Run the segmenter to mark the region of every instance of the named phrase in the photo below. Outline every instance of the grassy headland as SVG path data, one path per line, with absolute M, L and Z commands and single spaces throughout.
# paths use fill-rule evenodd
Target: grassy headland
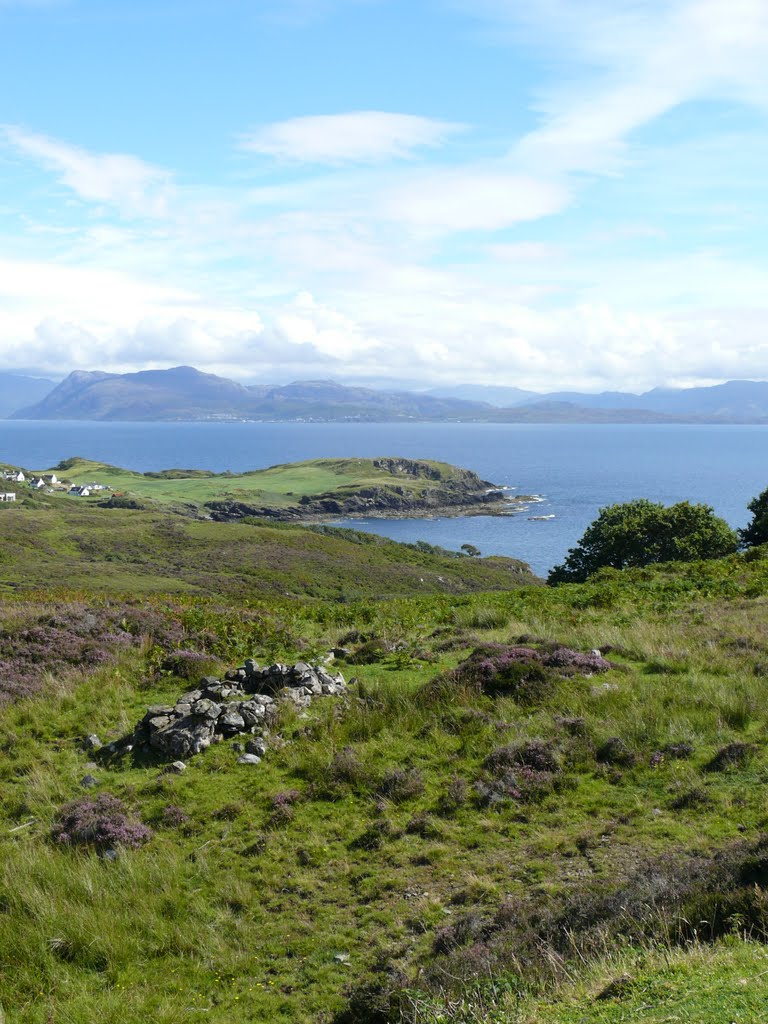
M 51 471 L 79 486 L 96 481 L 117 492 L 161 508 L 222 518 L 240 518 L 246 515 L 265 515 L 288 520 L 309 519 L 336 514 L 355 515 L 495 514 L 506 510 L 509 502 L 524 501 L 522 497 L 510 498 L 470 471 L 443 462 L 388 457 L 377 459 L 320 459 L 274 466 L 241 474 L 179 469 L 140 473 L 80 458 L 65 459 Z

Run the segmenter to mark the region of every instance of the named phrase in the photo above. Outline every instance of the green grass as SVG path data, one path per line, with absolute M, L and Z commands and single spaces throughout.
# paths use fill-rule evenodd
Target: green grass
M 437 483 L 434 479 L 394 475 L 383 468 L 376 468 L 372 459 L 324 459 L 281 465 L 240 474 L 202 472 L 198 470 L 170 470 L 159 473 L 142 474 L 106 464 L 79 458 L 70 458 L 55 467 L 59 476 L 77 484 L 97 482 L 147 501 L 176 507 L 189 503 L 200 507 L 209 501 L 230 499 L 276 508 L 296 507 L 301 496 L 333 493 L 342 496 L 351 494 L 367 487 L 390 487 L 404 484 L 416 497 Z M 446 463 L 424 460 L 439 476 L 438 484 L 462 479 L 463 471 Z
M 92 592 L 181 593 L 230 596 L 243 600 L 300 596 L 349 601 L 360 597 L 499 589 L 531 582 L 533 578 L 523 564 L 507 558 L 470 559 L 396 543 L 377 536 L 350 531 L 318 530 L 265 522 L 219 523 L 190 520 L 157 512 L 101 509 L 61 498 L 35 510 L 20 504 L 2 509 L 3 542 L 0 552 L 0 589 L 82 587 Z
M 353 601 L 290 599 L 262 590 L 243 603 L 240 597 L 148 594 L 143 603 L 183 630 L 182 644 L 204 643 L 223 668 L 251 653 L 259 660 L 313 658 L 356 629 L 360 639 L 383 637 L 401 648 L 373 664 L 341 667 L 356 678 L 349 703 L 318 702 L 305 718 L 286 712 L 279 730 L 286 744 L 270 750 L 257 770 L 237 765 L 229 743 L 209 749 L 177 777 L 146 760 L 87 754 L 80 739 L 94 731 L 106 742 L 125 734 L 149 704 L 170 699 L 189 685 L 157 669 L 163 653 L 149 642 L 90 674 L 57 670 L 46 677 L 45 692 L 0 710 L 0 1004 L 21 1024 L 119 1019 L 128 1022 L 330 1021 L 348 1005 L 350 990 L 395 973 L 412 993 L 403 1018 L 419 1024 L 666 1021 L 706 1024 L 763 1020 L 768 994 L 766 948 L 758 939 L 761 881 L 717 942 L 678 943 L 675 900 L 647 914 L 640 904 L 607 928 L 574 930 L 572 941 L 542 957 L 520 957 L 525 931 L 492 931 L 500 907 L 516 905 L 518 920 L 543 934 L 562 908 L 633 887 L 649 865 L 704 863 L 723 850 L 732 859 L 767 830 L 768 732 L 764 685 L 768 667 L 768 574 L 760 552 L 712 563 L 607 574 L 587 585 L 470 594 L 431 594 L 376 600 L 374 586 Z M 615 668 L 605 676 L 561 680 L 553 696 L 532 707 L 456 689 L 440 700 L 423 686 L 482 642 L 518 640 L 522 636 L 588 649 L 610 645 Z M 156 831 L 150 843 L 111 862 L 55 846 L 48 837 L 58 807 L 83 793 L 79 783 L 88 770 Z M 557 785 L 537 800 L 484 807 L 473 796 L 486 759 L 497 747 L 534 740 L 549 742 L 564 766 Z M 0 625 L 9 634 L 63 613 L 65 596 L 45 591 L 8 594 L 0 603 Z M 53 513 L 39 512 L 37 551 L 65 559 L 83 549 Z M 441 954 L 435 936 L 469 914 L 487 929 Z M 386 776 L 397 769 L 418 772 L 424 784 L 400 803 L 384 797 Z M 89 596 L 86 563 L 69 562 L 78 602 L 119 607 L 118 592 Z M 751 757 L 725 771 L 707 770 L 716 752 L 733 741 L 752 744 Z M 603 765 L 594 753 L 610 737 L 620 737 L 635 756 L 631 766 Z M 184 543 L 160 536 L 157 547 L 181 579 Z M 302 793 L 291 815 L 276 821 L 271 798 L 291 788 Z M 619 999 L 595 1000 L 607 983 L 625 973 L 633 979 Z M 183 523 L 181 534 L 213 544 L 215 524 Z M 225 526 L 241 557 L 257 528 Z M 688 759 L 652 756 L 672 742 L 693 746 Z M 161 823 L 167 805 L 180 807 L 189 820 L 173 828 Z M 115 512 L 115 553 L 124 523 L 148 521 Z M 455 778 L 465 781 L 466 800 L 449 801 Z M 156 557 L 150 531 L 130 539 Z M 341 560 L 369 545 L 350 543 L 334 555 Z M 582 719 L 578 735 L 563 727 L 563 719 Z M 293 530 L 263 528 L 282 541 Z M 23 541 L 12 533 L 3 555 Z M 491 957 L 487 969 L 472 950 Z M 404 549 L 403 565 L 418 553 Z

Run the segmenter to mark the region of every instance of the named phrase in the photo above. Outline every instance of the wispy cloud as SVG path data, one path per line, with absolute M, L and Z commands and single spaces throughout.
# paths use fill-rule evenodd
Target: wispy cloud
M 539 0 L 534 4 L 522 4 L 515 0 L 476 0 L 464 5 L 470 14 L 493 20 L 506 31 L 511 30 L 557 55 L 555 66 L 561 69 L 556 84 L 539 87 L 536 102 L 542 124 L 513 147 L 510 155 L 527 167 L 573 172 L 616 173 L 628 156 L 627 143 L 633 132 L 671 110 L 690 101 L 714 96 L 768 108 L 768 72 L 764 56 L 768 49 L 768 5 L 762 0 L 733 0 L 727 5 L 718 0 L 648 0 L 640 5 L 634 0 Z
M 498 168 L 469 167 L 457 169 L 433 170 L 414 180 L 396 188 L 384 199 L 383 209 L 386 216 L 402 222 L 415 229 L 440 234 L 449 234 L 471 230 L 500 231 L 522 222 L 537 220 L 563 209 L 568 204 L 568 193 L 561 185 L 508 172 Z
M 11 124 L 0 128 L 0 139 L 19 153 L 34 160 L 57 175 L 62 184 L 73 190 L 79 197 L 90 202 L 106 203 L 115 208 L 124 216 L 157 218 L 166 214 L 172 191 L 172 174 L 129 154 L 96 154 L 40 134 L 32 133 Z
M 243 149 L 283 160 L 320 164 L 370 163 L 410 157 L 419 149 L 436 147 L 463 129 L 462 125 L 411 115 L 378 111 L 361 111 L 337 114 L 300 117 L 264 126 L 240 140 Z

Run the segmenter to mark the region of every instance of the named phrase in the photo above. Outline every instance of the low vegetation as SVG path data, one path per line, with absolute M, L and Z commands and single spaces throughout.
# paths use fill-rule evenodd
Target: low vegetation
M 38 506 L 5 509 L 0 616 L 0 1007 L 21 1024 L 99 1020 L 172 1024 L 263 1021 L 338 1024 L 617 1024 L 628 1021 L 757 1022 L 768 1000 L 768 737 L 764 695 L 768 668 L 768 545 L 707 560 L 597 569 L 582 583 L 547 588 L 511 560 L 467 557 L 328 528 L 202 523 L 139 510 L 61 506 L 41 498 Z M 265 736 L 248 740 L 260 763 L 242 763 L 244 734 L 215 743 L 181 767 L 129 739 L 148 706 L 172 705 L 202 677 L 220 677 L 252 656 L 259 663 L 320 663 L 329 656 L 347 691 L 271 712 Z

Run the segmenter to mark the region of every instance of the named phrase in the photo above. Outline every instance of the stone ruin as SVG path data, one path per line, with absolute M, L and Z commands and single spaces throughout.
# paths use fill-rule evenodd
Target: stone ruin
M 243 735 L 261 738 L 250 740 L 246 745 L 246 753 L 239 759 L 240 763 L 257 764 L 267 747 L 264 740 L 281 702 L 288 702 L 303 710 L 316 698 L 327 696 L 340 697 L 346 693 L 347 685 L 341 673 L 333 674 L 323 665 L 312 665 L 300 662 L 293 665 L 277 664 L 261 668 L 250 658 L 243 666 L 227 672 L 222 680 L 211 677 L 202 678 L 196 688 L 185 693 L 172 705 L 157 705 L 150 707 L 135 729 L 132 743 L 149 748 L 170 759 L 182 759 L 199 753 L 211 744 Z

